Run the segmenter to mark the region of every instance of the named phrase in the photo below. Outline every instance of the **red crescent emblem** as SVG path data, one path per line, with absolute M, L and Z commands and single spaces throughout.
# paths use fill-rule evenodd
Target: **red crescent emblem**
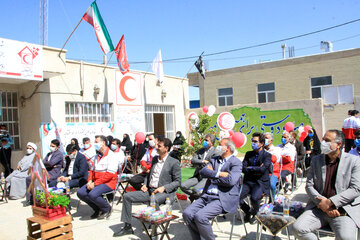
M 130 79 L 132 79 L 134 81 L 136 80 L 132 77 L 130 76 L 126 76 L 122 78 L 119 85 L 119 88 L 121 96 L 127 101 L 130 102 L 135 100 L 137 98 L 131 98 L 126 95 L 124 87 L 125 87 L 126 82 Z

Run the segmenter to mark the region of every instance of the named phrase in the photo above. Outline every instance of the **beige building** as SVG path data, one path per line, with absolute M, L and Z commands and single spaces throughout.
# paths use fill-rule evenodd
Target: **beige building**
M 71 124 L 75 126 L 97 124 L 114 124 L 116 129 L 111 134 L 121 139 L 123 133 L 128 133 L 133 141 L 136 131 L 148 132 L 155 132 L 163 135 L 173 140 L 177 131 L 185 131 L 184 113 L 188 105 L 188 79 L 169 76 L 165 76 L 163 84 L 159 84 L 155 74 L 132 70 L 124 76 L 116 67 L 106 67 L 102 64 L 94 64 L 66 59 L 66 50 L 59 57 L 60 49 L 42 46 L 0 38 L 3 44 L 0 52 L 4 52 L 0 58 L 0 63 L 3 67 L 0 71 L 1 110 L 0 123 L 6 124 L 14 140 L 12 163 L 13 168 L 23 155 L 25 144 L 30 141 L 35 142 L 43 153 L 49 151 L 40 147 L 45 146 L 42 137 L 44 133 L 41 127 L 50 123 L 65 126 Z M 28 54 L 21 59 L 20 50 L 26 48 Z M 69 144 L 68 139 L 62 144 Z M 64 128 L 63 132 L 69 130 Z
M 200 94 L 200 106 L 208 105 L 223 106 L 232 106 L 235 108 L 244 105 L 255 105 L 262 108 L 269 109 L 267 106 L 270 102 L 271 109 L 278 109 L 276 102 L 289 102 L 302 100 L 309 100 L 319 98 L 323 99 L 322 126 L 317 124 L 321 131 L 332 128 L 341 129 L 343 120 L 347 115 L 348 109 L 356 109 L 360 110 L 360 48 L 341 51 L 331 52 L 308 56 L 280 60 L 232 68 L 206 72 L 206 78 L 204 81 L 199 73 L 193 73 L 188 75 L 190 86 L 198 86 Z M 304 108 L 304 105 L 297 105 L 298 108 Z M 319 118 L 314 121 L 319 123 Z M 284 108 L 282 103 L 280 109 Z

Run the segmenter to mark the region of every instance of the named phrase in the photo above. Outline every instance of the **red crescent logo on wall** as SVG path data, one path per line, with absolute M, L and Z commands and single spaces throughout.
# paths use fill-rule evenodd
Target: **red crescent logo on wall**
M 126 76 L 122 78 L 120 82 L 119 88 L 121 96 L 122 96 L 125 100 L 130 102 L 135 100 L 136 98 L 137 97 L 133 98 L 128 97 L 128 96 L 125 91 L 125 85 L 127 81 L 131 79 L 132 81 L 136 81 L 135 80 L 132 76 Z
M 219 127 L 223 130 L 232 130 L 235 125 L 235 119 L 233 115 L 231 113 L 227 112 L 222 112 L 218 117 L 217 122 Z

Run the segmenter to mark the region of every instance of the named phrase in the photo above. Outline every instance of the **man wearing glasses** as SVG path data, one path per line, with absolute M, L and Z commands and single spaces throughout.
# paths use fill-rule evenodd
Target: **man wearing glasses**
M 250 221 L 251 224 L 254 224 L 256 220 L 255 217 L 259 209 L 260 205 L 260 201 L 264 192 L 269 195 L 270 191 L 270 182 L 269 175 L 271 163 L 271 154 L 264 150 L 265 136 L 261 133 L 255 132 L 252 136 L 251 143 L 252 141 L 252 151 L 246 152 L 243 162 L 242 170 L 243 168 L 244 178 L 243 187 L 240 198 L 240 203 L 241 207 L 245 213 L 245 221 Z M 250 195 L 252 209 L 246 204 L 243 199 L 248 195 Z

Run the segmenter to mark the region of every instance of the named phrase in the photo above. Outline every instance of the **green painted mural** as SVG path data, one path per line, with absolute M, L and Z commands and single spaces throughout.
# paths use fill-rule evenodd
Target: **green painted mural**
M 262 133 L 269 132 L 273 133 L 274 137 L 274 145 L 281 144 L 281 139 L 282 133 L 284 130 L 284 126 L 286 122 L 293 122 L 296 130 L 301 126 L 312 125 L 311 119 L 310 119 L 308 114 L 305 114 L 304 110 L 302 109 L 275 110 L 263 111 L 259 108 L 245 107 L 240 108 L 231 110 L 232 115 L 235 117 L 235 126 L 233 129 L 234 132 L 241 132 L 247 135 L 248 140 L 245 146 L 238 150 L 239 152 L 244 153 L 251 150 L 251 144 L 250 140 L 251 136 L 254 132 L 260 132 Z M 219 139 L 219 134 L 221 129 L 218 127 L 217 120 L 219 114 L 215 114 L 212 116 L 211 127 L 215 130 L 217 139 Z

